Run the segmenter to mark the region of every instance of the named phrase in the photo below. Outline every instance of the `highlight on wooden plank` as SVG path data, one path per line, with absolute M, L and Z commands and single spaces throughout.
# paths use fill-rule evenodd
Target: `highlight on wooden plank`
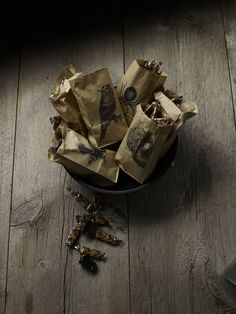
M 116 23 L 112 32 L 105 34 L 103 28 L 96 30 L 96 37 L 92 30 L 90 34 L 86 32 L 87 40 L 78 36 L 76 41 L 67 39 L 66 49 L 57 49 L 51 42 L 35 48 L 26 42 L 22 46 L 20 83 L 19 88 L 18 118 L 16 138 L 14 181 L 13 188 L 13 206 L 11 216 L 11 240 L 9 246 L 8 286 L 8 296 L 6 306 L 6 313 L 23 313 L 34 309 L 38 313 L 43 306 L 45 312 L 50 313 L 75 312 L 82 311 L 86 308 L 88 312 L 92 313 L 99 303 L 100 312 L 110 313 L 113 306 L 119 308 L 121 313 L 127 313 L 129 305 L 128 248 L 127 241 L 127 219 L 123 217 L 119 218 L 113 210 L 107 210 L 109 220 L 115 220 L 120 228 L 113 230 L 118 237 L 122 238 L 125 243 L 124 247 L 109 247 L 101 242 L 99 249 L 105 252 L 109 259 L 107 263 L 101 263 L 99 272 L 93 280 L 81 268 L 79 264 L 80 253 L 68 251 L 65 245 L 66 237 L 74 222 L 75 216 L 85 212 L 70 195 L 67 189 L 68 184 L 77 190 L 78 186 L 63 170 L 47 161 L 47 150 L 51 140 L 52 134 L 49 118 L 55 112 L 48 100 L 48 95 L 51 89 L 51 85 L 60 69 L 72 62 L 83 71 L 96 67 L 109 66 L 114 80 L 123 73 L 122 27 L 121 23 Z M 126 210 L 126 198 L 122 197 L 115 200 L 116 207 L 120 205 L 125 214 Z M 102 52 L 98 54 L 93 52 L 98 50 Z M 92 298 L 87 297 L 92 293 Z

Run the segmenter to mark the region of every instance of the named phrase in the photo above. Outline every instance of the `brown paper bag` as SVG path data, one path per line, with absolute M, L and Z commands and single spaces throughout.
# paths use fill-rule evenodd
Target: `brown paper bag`
M 136 113 L 132 122 L 119 148 L 115 158 L 119 162 L 120 166 L 123 170 L 137 181 L 143 183 L 147 179 L 154 169 L 162 153 L 162 150 L 164 145 L 172 131 L 173 123 L 164 125 L 159 125 L 150 119 L 143 111 L 142 106 L 138 104 Z
M 71 90 L 70 86 L 69 79 L 75 75 L 76 77 L 81 74 L 77 74 L 73 66 L 69 65 L 61 72 L 56 81 L 53 89 L 51 94 L 49 98 L 54 107 L 57 111 L 61 117 L 67 124 L 70 128 L 76 131 L 85 136 L 86 136 L 87 132 L 86 128 L 81 116 L 78 104 L 74 95 Z
M 157 92 L 156 94 L 155 92 L 155 99 L 158 100 L 162 111 L 165 116 L 169 117 L 174 121 L 174 125 L 170 136 L 165 144 L 164 144 L 161 156 L 162 158 L 170 148 L 176 138 L 177 134 L 179 130 L 184 124 L 186 121 L 198 113 L 198 111 L 197 107 L 195 103 L 190 101 L 184 102 L 182 99 L 179 103 L 178 101 L 178 106 L 170 99 L 165 95 L 161 92 Z M 173 96 L 174 94 L 173 92 L 168 91 L 168 95 Z M 176 96 L 175 98 L 177 98 L 177 93 Z
M 73 92 L 78 102 L 81 113 L 89 133 L 95 140 L 98 147 L 102 147 L 116 142 L 124 138 L 127 128 L 127 124 L 124 118 L 123 113 L 111 80 L 108 70 L 104 68 L 89 74 L 78 76 L 77 78 L 69 80 Z
M 183 96 L 177 94 L 176 92 L 166 89 L 164 92 L 165 95 L 170 99 L 178 106 L 183 102 Z
M 153 98 L 154 91 L 163 90 L 163 86 L 167 78 L 167 74 L 163 71 L 158 74 L 149 70 L 144 66 L 146 61 L 144 60 L 138 59 L 133 61 L 133 62 L 125 73 L 118 85 L 116 89 L 127 123 L 130 125 L 135 114 L 136 110 L 136 106 L 140 103 L 149 103 Z
M 182 112 L 181 116 L 180 117 L 179 122 L 176 126 L 177 130 L 178 129 L 183 126 L 183 125 L 187 120 L 191 118 L 197 114 L 198 114 L 198 110 L 197 106 L 194 102 L 190 101 L 184 101 L 179 107 Z
M 116 152 L 109 150 L 101 149 L 91 145 L 89 141 L 81 135 L 72 130 L 68 128 L 63 126 L 59 126 L 62 136 L 61 141 L 59 141 L 49 148 L 49 159 L 57 162 L 63 165 L 69 171 L 87 179 L 88 180 L 97 184 L 101 186 L 111 185 L 117 182 L 118 178 L 119 168 L 117 162 L 114 160 Z
M 190 101 L 184 101 L 180 103 L 179 107 L 165 95 L 161 92 L 156 92 L 154 96 L 156 100 L 158 100 L 162 109 L 164 114 L 165 114 L 169 117 L 174 121 L 174 125 L 176 132 L 182 127 L 186 120 L 190 119 L 192 117 L 198 113 L 198 111 L 197 107 L 195 103 Z

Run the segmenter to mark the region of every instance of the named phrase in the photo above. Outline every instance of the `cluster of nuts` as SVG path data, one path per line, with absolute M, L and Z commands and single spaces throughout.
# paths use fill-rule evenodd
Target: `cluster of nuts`
M 150 60 L 146 60 L 146 62 L 145 60 L 142 66 L 146 68 L 146 69 L 159 75 L 161 72 L 161 67 L 162 63 L 161 61 L 157 63 L 155 60 L 149 61 Z
M 115 236 L 107 233 L 105 230 L 101 229 L 102 226 L 109 226 L 109 221 L 99 213 L 102 203 L 101 197 L 97 194 L 94 195 L 93 203 L 90 202 L 85 196 L 78 192 L 74 191 L 70 188 L 67 188 L 71 194 L 86 210 L 88 214 L 76 216 L 77 222 L 69 234 L 66 240 L 66 245 L 71 248 L 77 250 L 81 255 L 79 262 L 83 267 L 89 270 L 93 273 L 97 273 L 97 263 L 92 259 L 100 260 L 104 260 L 105 256 L 105 253 L 98 250 L 83 246 L 80 243 L 80 238 L 82 234 L 86 235 L 87 237 L 97 239 L 112 245 L 119 245 L 123 242 Z

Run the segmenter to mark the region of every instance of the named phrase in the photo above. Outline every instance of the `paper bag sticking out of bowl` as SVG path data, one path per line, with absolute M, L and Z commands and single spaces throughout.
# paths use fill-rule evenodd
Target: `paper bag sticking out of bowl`
M 197 107 L 195 103 L 191 101 L 182 101 L 178 106 L 162 92 L 156 92 L 154 96 L 156 100 L 158 100 L 164 112 L 171 118 L 172 118 L 175 123 L 176 130 L 180 129 L 186 121 L 198 113 L 198 111 Z
M 136 58 L 125 73 L 118 85 L 116 89 L 127 123 L 130 125 L 134 116 L 136 112 L 137 105 L 141 103 L 149 103 L 153 98 L 154 91 L 159 91 L 163 90 L 163 86 L 167 78 L 167 74 L 163 71 L 160 70 L 159 64 L 150 65 L 154 62 L 149 62 Z
M 109 145 L 122 140 L 127 130 L 127 125 L 116 93 L 109 74 L 108 70 L 105 68 L 89 74 L 79 76 L 70 80 L 70 85 L 79 105 L 80 111 L 89 133 L 95 140 L 98 147 Z
M 166 143 L 164 144 L 161 156 L 162 158 L 169 149 L 173 143 L 176 137 L 179 130 L 184 124 L 186 121 L 198 113 L 198 111 L 197 107 L 195 103 L 190 101 L 183 101 L 181 100 L 180 102 L 177 100 L 178 106 L 169 98 L 175 94 L 177 99 L 177 97 L 181 97 L 182 96 L 177 96 L 177 94 L 169 91 L 166 94 L 170 96 L 168 98 L 163 92 L 159 92 L 155 93 L 155 99 L 159 102 L 160 108 L 164 115 L 171 118 L 173 121 L 174 125 L 172 130 L 171 135 Z
M 52 91 L 49 97 L 52 104 L 59 114 L 61 118 L 65 121 L 68 126 L 69 127 L 74 130 L 85 136 L 86 136 L 87 132 L 86 128 L 81 115 L 77 101 L 74 95 L 71 90 L 70 84 L 69 83 L 69 79 L 74 76 L 76 72 L 73 66 L 69 65 L 62 71 L 56 80 Z
M 93 145 L 85 138 L 81 135 L 70 129 L 63 126 L 58 126 L 61 133 L 62 138 L 49 149 L 49 159 L 61 164 L 69 171 L 85 178 L 89 181 L 101 186 L 111 185 L 117 182 L 118 178 L 119 168 L 117 163 L 114 159 L 116 152 L 109 150 L 101 149 Z
M 147 179 L 154 169 L 162 153 L 163 148 L 171 133 L 173 126 L 173 122 L 169 119 L 161 118 L 157 118 L 156 122 L 147 116 L 144 112 L 141 105 L 138 105 L 136 113 L 132 122 L 119 148 L 115 158 L 119 163 L 123 170 L 137 181 L 143 183 Z

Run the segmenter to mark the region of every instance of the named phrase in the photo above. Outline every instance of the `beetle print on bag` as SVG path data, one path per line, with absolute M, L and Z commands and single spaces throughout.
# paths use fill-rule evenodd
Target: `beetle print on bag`
M 88 154 L 90 155 L 89 164 L 95 161 L 99 158 L 104 158 L 105 156 L 105 151 L 94 146 L 88 147 L 83 144 L 79 143 L 78 145 L 78 149 L 80 153 L 84 154 Z
M 123 111 L 125 115 L 128 114 L 129 110 L 133 111 L 132 112 L 132 115 L 134 115 L 135 111 L 135 107 L 139 104 L 141 100 L 141 96 L 140 95 L 137 99 L 137 92 L 135 88 L 136 87 L 130 86 L 131 87 L 126 87 L 126 84 L 122 84 L 121 89 L 120 91 L 121 95 L 119 98 L 120 103 L 123 108 Z
M 144 168 L 148 159 L 152 152 L 153 148 L 153 144 L 152 134 L 150 131 L 146 131 L 142 128 L 132 128 L 129 132 L 127 140 L 127 145 L 131 152 L 132 152 L 132 156 L 135 161 L 140 167 Z

